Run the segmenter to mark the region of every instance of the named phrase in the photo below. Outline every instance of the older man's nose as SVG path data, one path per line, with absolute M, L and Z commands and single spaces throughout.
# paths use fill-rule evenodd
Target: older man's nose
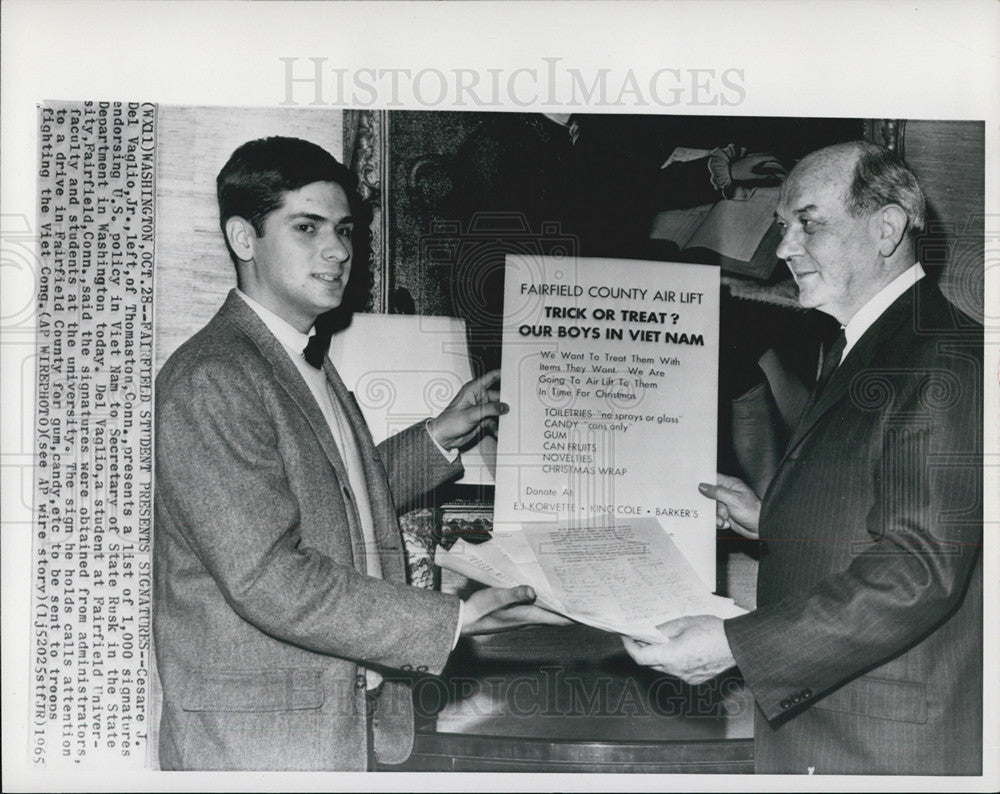
M 795 230 L 789 227 L 785 229 L 776 252 L 778 257 L 785 260 L 802 253 L 801 236 L 801 232 Z

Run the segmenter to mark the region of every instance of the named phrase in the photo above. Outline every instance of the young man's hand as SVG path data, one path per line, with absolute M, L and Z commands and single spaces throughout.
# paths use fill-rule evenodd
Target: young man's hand
M 483 433 L 496 434 L 497 417 L 508 412 L 509 406 L 499 401 L 499 391 L 493 388 L 500 378 L 500 370 L 494 370 L 464 384 L 452 401 L 440 415 L 430 420 L 428 424 L 428 430 L 436 442 L 445 449 L 461 449 Z
M 523 585 L 509 589 L 490 587 L 474 592 L 464 603 L 462 610 L 463 621 L 461 631 L 462 636 L 494 633 L 534 625 L 553 625 L 562 626 L 569 625 L 573 622 L 562 616 L 533 605 L 536 595 L 532 588 Z

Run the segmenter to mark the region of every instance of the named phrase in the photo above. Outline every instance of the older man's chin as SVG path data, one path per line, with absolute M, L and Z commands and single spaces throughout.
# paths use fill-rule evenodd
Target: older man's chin
M 799 275 L 793 275 L 798 289 L 798 302 L 805 308 L 817 308 L 818 302 L 814 287 L 813 282 L 818 275 L 814 272 L 810 272 Z

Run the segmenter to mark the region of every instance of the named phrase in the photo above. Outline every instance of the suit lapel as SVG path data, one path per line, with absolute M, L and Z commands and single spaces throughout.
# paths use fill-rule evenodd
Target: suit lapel
M 813 395 L 792 435 L 782 460 L 782 464 L 808 436 L 823 417 L 835 406 L 849 396 L 852 383 L 858 375 L 867 369 L 884 343 L 893 335 L 904 321 L 913 320 L 915 288 L 911 288 L 893 303 L 860 338 L 834 373 L 823 392 L 817 400 Z
M 333 438 L 331 431 L 312 393 L 285 349 L 256 314 L 238 296 L 234 290 L 230 292 L 221 312 L 253 341 L 263 357 L 271 366 L 275 381 L 288 395 L 305 417 L 342 485 L 350 483 L 346 466 Z M 350 519 L 350 536 L 355 564 L 364 559 L 363 551 L 365 546 L 359 519 L 353 506 L 347 505 Z M 368 475 L 367 460 L 365 470 Z
M 389 495 L 387 490 L 379 487 L 384 479 L 381 467 L 378 463 L 378 454 L 371 437 L 370 432 L 366 432 L 367 424 L 354 397 L 348 390 L 329 358 L 324 358 L 323 371 L 332 390 L 341 407 L 347 416 L 362 463 L 368 485 L 369 495 L 372 500 L 373 512 L 377 518 L 376 505 L 383 503 Z
M 255 313 L 232 291 L 223 307 L 231 320 L 253 340 L 261 354 L 271 366 L 275 376 L 275 381 L 289 396 L 303 413 L 330 462 L 343 482 L 347 482 L 347 470 L 325 419 L 309 388 L 284 348 Z
M 388 580 L 405 581 L 405 572 L 400 555 L 401 537 L 384 468 L 362 413 L 353 395 L 347 388 L 329 358 L 324 358 L 323 369 L 329 384 L 348 418 L 363 465 L 373 519 L 375 536 L 380 553 L 383 575 Z

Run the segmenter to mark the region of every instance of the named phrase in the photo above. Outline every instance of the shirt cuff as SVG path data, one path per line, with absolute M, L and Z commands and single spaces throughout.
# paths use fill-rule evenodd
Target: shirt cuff
M 425 430 L 435 446 L 449 463 L 455 463 L 458 459 L 460 454 L 458 449 L 447 450 L 440 444 L 438 442 L 430 432 L 429 427 L 430 418 L 424 424 Z
M 461 630 L 463 625 L 464 607 L 464 601 L 460 600 L 459 605 L 458 620 L 452 646 L 452 651 L 456 647 L 461 634 Z
M 731 143 L 724 147 L 718 147 L 710 152 L 707 163 L 712 186 L 721 192 L 724 198 L 729 199 L 737 198 L 742 199 L 748 198 L 745 187 L 733 183 L 730 164 L 746 155 L 746 149 Z

